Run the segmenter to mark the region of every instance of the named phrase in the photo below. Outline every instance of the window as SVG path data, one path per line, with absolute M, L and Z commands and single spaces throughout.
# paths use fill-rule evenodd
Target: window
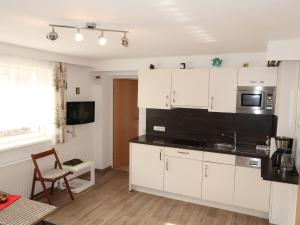
M 50 65 L 37 65 L 37 63 L 25 63 L 21 61 L 17 63 L 2 62 L 0 57 L 0 102 L 1 106 L 0 111 L 0 150 L 4 148 L 15 146 L 19 144 L 24 144 L 44 139 L 51 139 L 53 127 L 54 109 L 53 71 Z

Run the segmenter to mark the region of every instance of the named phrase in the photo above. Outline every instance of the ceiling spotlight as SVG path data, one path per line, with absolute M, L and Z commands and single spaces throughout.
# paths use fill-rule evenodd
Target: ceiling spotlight
M 126 38 L 126 33 L 124 33 L 124 35 L 121 40 L 121 42 L 124 47 L 128 47 L 129 45 L 129 41 L 127 37 Z
M 54 41 L 58 38 L 58 34 L 56 31 L 55 33 L 54 26 L 52 26 L 52 31 L 49 32 L 46 37 L 48 37 L 46 38 L 52 41 Z
M 80 33 L 80 29 L 78 28 L 77 27 L 77 31 L 75 35 L 75 41 L 78 42 L 82 42 L 84 38 L 85 37 L 81 34 L 83 33 Z
M 107 44 L 107 39 L 104 37 L 103 32 L 102 30 L 100 37 L 99 35 L 99 37 L 98 41 L 100 45 L 104 46 L 105 45 Z

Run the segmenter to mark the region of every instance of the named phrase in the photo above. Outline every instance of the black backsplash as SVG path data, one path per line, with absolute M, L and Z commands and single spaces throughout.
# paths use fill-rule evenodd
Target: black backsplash
M 236 131 L 238 135 L 238 143 L 253 144 L 264 144 L 267 136 L 276 136 L 277 126 L 277 116 L 269 115 L 239 114 L 241 113 L 222 113 L 208 112 L 207 110 L 199 109 L 175 109 L 169 110 L 151 109 L 147 109 L 146 114 L 146 131 L 147 135 L 163 136 L 195 140 L 203 140 L 207 141 L 212 139 L 219 140 L 225 139 L 220 135 L 223 132 L 228 135 L 232 135 L 233 131 Z M 158 132 L 153 130 L 153 125 L 160 126 L 166 126 L 166 132 Z

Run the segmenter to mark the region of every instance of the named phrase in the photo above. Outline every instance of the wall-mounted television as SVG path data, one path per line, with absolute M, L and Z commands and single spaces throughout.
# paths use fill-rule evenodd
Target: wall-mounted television
M 95 121 L 95 102 L 93 101 L 86 101 L 82 102 L 67 102 L 67 125 L 73 125 L 90 123 Z

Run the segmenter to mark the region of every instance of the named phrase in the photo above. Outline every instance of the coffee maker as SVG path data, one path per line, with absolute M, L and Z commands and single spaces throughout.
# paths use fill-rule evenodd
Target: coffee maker
M 294 170 L 294 160 L 292 155 L 293 139 L 288 137 L 278 136 L 275 138 L 276 142 L 276 147 L 277 149 L 273 154 L 271 158 L 273 167 L 277 168 L 278 171 L 282 173 L 284 173 L 289 172 Z

